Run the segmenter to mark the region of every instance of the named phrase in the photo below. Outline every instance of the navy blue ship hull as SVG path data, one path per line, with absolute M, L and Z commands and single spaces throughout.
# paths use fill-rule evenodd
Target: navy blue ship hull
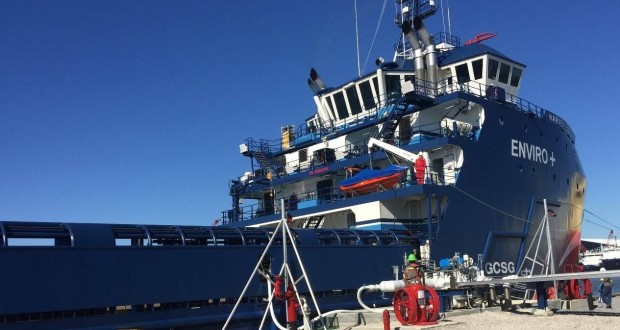
M 511 272 L 493 270 L 493 266 L 503 262 L 510 263 L 515 267 L 523 260 L 528 245 L 532 243 L 541 221 L 545 215 L 543 201 L 545 199 L 554 216 L 550 221 L 555 238 L 552 243 L 554 259 L 559 265 L 558 271 L 577 263 L 586 181 L 571 135 L 555 123 L 539 118 L 534 114 L 515 110 L 514 106 L 461 93 L 460 98 L 480 103 L 485 109 L 485 124 L 477 140 L 460 140 L 459 144 L 466 156 L 455 186 L 440 192 L 448 195 L 448 202 L 436 234 L 432 252 L 434 258 L 449 256 L 456 251 L 485 256 L 485 272 L 490 275 L 507 275 Z M 526 146 L 535 152 L 532 157 L 528 157 L 527 151 L 519 153 Z M 537 147 L 541 152 L 537 158 L 536 153 Z
M 199 326 L 206 328 L 220 329 L 229 315 L 264 250 L 266 242 L 249 242 L 249 235 L 244 235 L 245 243 L 236 245 L 182 246 L 115 246 L 114 240 L 99 240 L 98 246 L 80 246 L 79 234 L 87 236 L 111 237 L 111 225 L 89 224 L 75 225 L 73 246 L 11 246 L 11 238 L 5 240 L 8 246 L 0 247 L 0 264 L 4 265 L 0 277 L 0 324 L 7 329 L 111 328 L 128 327 L 148 329 Z M 296 230 L 301 258 L 320 306 L 326 310 L 360 307 L 356 300 L 356 291 L 360 286 L 394 278 L 392 266 L 402 265 L 403 254 L 410 249 L 409 241 L 400 243 L 390 240 L 389 245 L 374 244 L 347 246 L 332 242 L 330 246 L 322 245 L 313 230 Z M 265 309 L 268 295 L 266 283 L 254 276 L 250 286 L 232 319 L 231 328 L 255 328 Z M 283 261 L 281 245 L 273 245 L 268 253 L 272 259 L 272 268 L 277 272 Z M 289 246 L 288 252 L 292 272 L 297 276 L 302 275 L 293 250 Z M 0 223 L 3 228 L 13 228 L 15 232 L 38 223 Z M 379 305 L 391 304 L 391 300 L 369 293 L 365 298 Z M 299 292 L 309 298 L 307 286 L 303 282 L 298 285 Z M 47 228 L 57 228 L 60 224 L 47 224 Z

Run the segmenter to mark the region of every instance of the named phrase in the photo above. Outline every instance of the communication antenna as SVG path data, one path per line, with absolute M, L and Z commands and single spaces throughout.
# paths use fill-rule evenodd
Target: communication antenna
M 356 49 L 357 61 L 358 77 L 361 77 L 360 53 L 359 44 L 359 38 L 358 21 L 357 4 L 357 0 L 354 1 L 355 18 L 355 22 L 356 40 Z
M 446 0 L 446 4 L 448 17 L 448 31 L 446 31 L 446 25 L 444 13 L 444 9 L 443 0 L 441 0 L 440 5 L 441 6 L 442 18 L 443 31 L 444 33 L 449 32 L 447 33 L 451 34 L 451 20 L 450 11 L 449 0 Z
M 452 34 L 451 29 L 451 18 L 450 9 L 449 0 L 446 0 L 447 5 L 448 21 L 448 32 L 450 35 Z

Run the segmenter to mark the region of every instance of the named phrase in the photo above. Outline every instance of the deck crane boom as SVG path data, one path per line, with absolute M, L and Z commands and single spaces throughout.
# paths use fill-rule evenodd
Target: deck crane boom
M 610 232 L 608 236 L 607 245 L 608 248 L 613 246 L 614 248 L 616 245 L 616 241 L 613 229 L 610 229 Z
M 379 140 L 375 138 L 370 138 L 368 144 L 368 149 L 369 153 L 372 153 L 373 149 L 376 147 L 380 148 L 386 151 L 407 161 L 411 162 L 415 162 L 416 158 L 418 154 L 407 151 L 396 146 Z

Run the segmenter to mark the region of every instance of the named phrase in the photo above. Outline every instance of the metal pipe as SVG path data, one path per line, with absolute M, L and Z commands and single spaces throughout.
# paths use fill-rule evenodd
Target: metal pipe
M 74 239 L 73 231 L 72 230 L 68 224 L 62 223 L 61 226 L 62 226 L 68 231 L 70 238 L 70 246 L 73 247 L 75 246 Z
M 503 285 L 504 303 L 501 308 L 503 311 L 507 311 L 508 310 L 512 307 L 511 294 L 510 284 L 507 284 L 507 283 Z
M 418 38 L 409 21 L 405 21 L 402 25 L 402 32 L 407 38 L 413 51 L 413 54 L 415 66 L 415 76 L 416 80 L 425 80 L 425 73 L 424 54 Z
M 493 285 L 489 285 L 489 295 L 488 300 L 487 302 L 489 307 L 494 306 L 495 306 L 496 300 L 496 295 L 495 286 Z
M 5 227 L 3 222 L 0 222 L 0 232 L 2 235 L 2 239 L 1 243 L 2 243 L 0 246 L 8 246 L 8 241 Z
M 424 44 L 426 48 L 425 52 L 427 52 L 425 56 L 427 73 L 426 80 L 429 82 L 431 89 L 435 90 L 438 79 L 438 60 L 435 46 L 431 36 L 427 30 L 424 25 L 421 17 L 416 16 L 414 20 L 414 28 L 418 33 Z

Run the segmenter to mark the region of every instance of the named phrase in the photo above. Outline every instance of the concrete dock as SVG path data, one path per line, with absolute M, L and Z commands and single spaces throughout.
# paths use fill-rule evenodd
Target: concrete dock
M 472 329 L 476 328 L 499 329 L 555 329 L 581 328 L 609 330 L 620 326 L 620 296 L 614 296 L 612 303 L 612 308 L 608 309 L 601 303 L 595 302 L 596 308 L 590 311 L 586 300 L 574 300 L 569 302 L 555 301 L 549 301 L 549 312 L 543 313 L 537 312 L 536 302 L 528 302 L 524 304 L 520 301 L 514 301 L 512 311 L 501 311 L 500 307 L 475 308 L 454 310 L 441 314 L 437 325 L 417 326 L 402 326 L 391 312 L 390 329 L 400 330 L 405 329 L 426 329 L 447 327 L 451 330 Z M 384 330 L 382 314 L 362 310 L 340 313 L 332 317 L 327 329 L 372 330 Z

